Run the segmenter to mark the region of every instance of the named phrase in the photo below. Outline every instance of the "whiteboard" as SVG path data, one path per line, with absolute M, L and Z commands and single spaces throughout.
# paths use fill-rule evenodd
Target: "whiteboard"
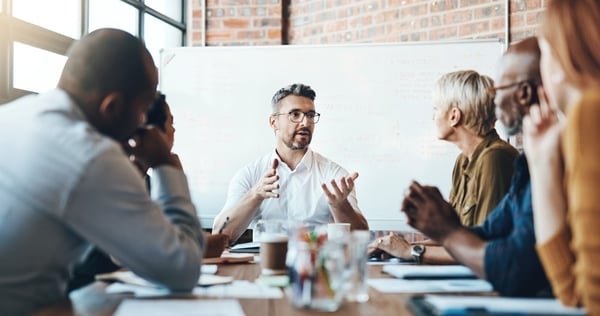
M 161 51 L 160 74 L 160 90 L 165 93 L 175 118 L 176 135 L 174 151 L 179 154 L 188 178 L 193 200 L 205 227 L 210 227 L 214 217 L 224 205 L 229 181 L 240 168 L 274 149 L 274 135 L 268 124 L 271 96 L 280 88 L 292 83 L 306 83 L 316 90 L 315 110 L 321 113 L 321 119 L 315 127 L 311 148 L 338 163 L 350 172 L 359 171 L 356 187 L 359 206 L 373 229 L 392 229 L 405 220 L 399 209 L 403 192 L 413 178 L 424 184 L 437 185 L 444 195 L 448 197 L 454 161 L 459 152 L 454 145 L 437 139 L 433 120 L 432 85 L 445 72 L 472 69 L 491 76 L 504 48 L 499 41 L 309 46 L 195 47 L 172 48 Z

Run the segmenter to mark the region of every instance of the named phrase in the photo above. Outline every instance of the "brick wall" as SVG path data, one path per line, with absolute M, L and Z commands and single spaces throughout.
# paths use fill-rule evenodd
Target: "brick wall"
M 541 13 L 548 0 L 288 0 L 206 0 L 207 13 L 206 26 L 206 45 L 278 45 L 285 41 L 291 44 L 313 44 L 371 42 L 428 41 L 463 39 L 505 38 L 505 17 L 506 3 L 510 1 L 510 40 L 514 41 L 535 34 Z M 191 46 L 202 45 L 202 15 L 201 0 L 194 0 L 192 4 L 192 18 L 189 31 L 192 32 Z M 289 18 L 284 20 L 282 6 L 286 6 L 289 11 Z
M 282 6 L 280 0 L 192 0 L 192 18 L 188 31 L 192 33 L 190 46 L 202 46 L 203 25 L 202 1 L 206 1 L 206 45 L 278 45 L 282 43 Z

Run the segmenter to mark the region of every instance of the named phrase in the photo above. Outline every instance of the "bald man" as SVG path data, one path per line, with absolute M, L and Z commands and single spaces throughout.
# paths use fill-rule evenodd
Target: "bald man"
M 150 281 L 175 291 L 189 291 L 196 285 L 199 275 L 204 242 L 195 209 L 191 202 L 187 182 L 177 158 L 171 154 L 165 135 L 156 128 L 140 129 L 145 120 L 144 114 L 156 94 L 157 72 L 151 56 L 141 41 L 125 32 L 112 29 L 102 29 L 89 34 L 72 46 L 57 88 L 44 94 L 25 97 L 0 107 L 0 235 L 0 315 L 27 315 L 66 298 L 65 287 L 73 266 L 92 244 L 109 253 L 124 266 Z M 129 160 L 130 153 L 154 169 L 151 199 L 140 173 Z M 127 155 L 119 143 L 135 135 L 136 145 Z
M 480 278 L 488 280 L 499 293 L 505 296 L 543 296 L 551 294 L 550 287 L 536 252 L 531 199 L 531 188 L 529 174 L 525 155 L 517 157 L 514 173 L 509 191 L 480 227 L 468 228 L 462 225 L 456 212 L 435 187 L 423 186 L 416 182 L 411 183 L 401 208 L 406 214 L 410 225 L 416 228 L 443 246 L 457 262 L 470 267 Z M 498 84 L 490 93 L 495 93 L 496 112 L 499 119 L 507 128 L 508 133 L 513 135 L 520 132 L 523 117 L 528 114 L 528 107 L 538 102 L 536 90 L 541 81 L 539 68 L 540 52 L 536 38 L 528 38 L 509 47 L 500 62 L 501 71 L 496 80 Z M 426 245 L 421 255 L 426 262 L 428 255 L 441 257 L 440 251 L 433 246 L 429 253 Z

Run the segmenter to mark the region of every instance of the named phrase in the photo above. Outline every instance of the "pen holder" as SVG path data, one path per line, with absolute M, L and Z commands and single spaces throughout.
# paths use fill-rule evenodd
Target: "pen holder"
M 343 242 L 339 240 L 327 240 L 326 229 L 320 229 L 313 230 L 305 227 L 300 227 L 290 231 L 289 249 L 286 262 L 290 282 L 286 291 L 289 302 L 295 307 L 312 309 L 324 311 L 337 311 L 344 297 L 345 271 L 345 251 Z

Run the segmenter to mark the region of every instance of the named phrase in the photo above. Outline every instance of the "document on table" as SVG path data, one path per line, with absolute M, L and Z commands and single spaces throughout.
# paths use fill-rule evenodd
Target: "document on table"
M 175 315 L 198 316 L 243 316 L 245 315 L 238 301 L 234 300 L 145 300 L 125 299 L 119 306 L 115 314 L 117 316 L 135 316 L 139 315 L 152 316 Z
M 380 292 L 385 293 L 433 293 L 456 292 L 486 292 L 494 290 L 492 286 L 488 281 L 474 279 L 458 280 L 454 279 L 444 280 L 417 280 L 395 279 L 368 279 L 368 284 Z
M 152 283 L 138 276 L 130 271 L 115 271 L 115 272 L 97 275 L 96 276 L 96 280 L 113 281 L 117 281 L 122 282 L 128 284 L 149 287 L 158 287 L 158 285 Z M 229 276 L 222 276 L 210 274 L 202 273 L 198 281 L 198 285 L 202 286 L 206 286 L 231 283 L 233 281 L 233 277 Z
M 391 275 L 397 278 L 410 279 L 476 279 L 477 277 L 469 268 L 461 265 L 385 265 L 381 271 Z
M 375 257 L 370 257 L 367 262 L 368 265 L 415 265 L 415 261 L 413 260 L 405 260 L 401 258 L 394 257 L 383 259 Z
M 426 295 L 421 297 L 414 297 L 408 300 L 408 307 L 417 315 L 578 315 L 586 315 L 585 309 L 565 307 L 557 299 L 535 298 L 512 298 L 480 296 L 450 296 Z
M 203 264 L 201 267 L 201 274 L 214 274 L 218 271 L 218 267 L 217 264 Z
M 210 258 L 205 258 L 204 257 L 203 262 L 208 263 L 233 263 L 250 262 L 254 260 L 254 255 L 251 253 L 231 253 L 226 251 L 225 250 L 220 257 Z
M 166 288 L 151 287 L 142 285 L 119 283 L 114 283 L 106 288 L 106 293 L 132 293 L 137 297 L 150 297 L 173 296 L 200 296 L 224 298 L 269 298 L 277 299 L 283 297 L 281 289 L 267 286 L 248 281 L 238 280 L 229 284 L 217 285 L 206 287 L 199 287 L 194 288 L 192 293 L 172 293 Z

